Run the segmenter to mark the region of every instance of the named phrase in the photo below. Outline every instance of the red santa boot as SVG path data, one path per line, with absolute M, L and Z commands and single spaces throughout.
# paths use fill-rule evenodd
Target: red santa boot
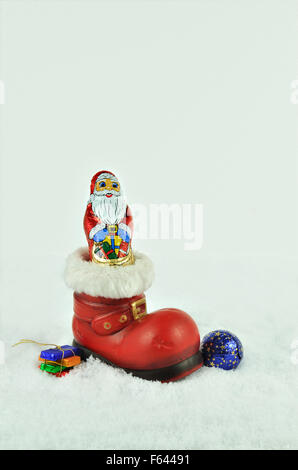
M 131 250 L 132 216 L 123 196 L 119 182 L 112 172 L 102 171 L 92 177 L 90 195 L 84 220 L 84 227 L 90 250 L 80 248 L 68 258 L 65 273 L 65 281 L 74 291 L 74 311 L 73 324 L 74 344 L 81 348 L 86 358 L 91 355 L 98 358 L 111 365 L 121 368 L 135 376 L 150 380 L 169 381 L 180 379 L 200 368 L 204 364 L 200 350 L 200 338 L 197 325 L 188 314 L 180 310 L 172 308 L 161 309 L 149 314 L 147 312 L 144 292 L 152 285 L 154 274 L 153 266 L 148 256 Z

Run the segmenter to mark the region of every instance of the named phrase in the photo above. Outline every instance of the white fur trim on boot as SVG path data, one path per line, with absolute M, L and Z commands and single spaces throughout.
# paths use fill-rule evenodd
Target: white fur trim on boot
M 72 288 L 75 292 L 82 293 L 93 296 L 99 296 L 116 299 L 123 298 L 129 298 L 142 293 L 150 287 L 154 278 L 154 269 L 152 261 L 142 253 L 134 251 L 135 262 L 133 265 L 121 266 L 103 266 L 89 261 L 89 253 L 87 248 L 80 248 L 74 252 L 67 258 L 64 276 L 65 281 L 68 287 Z

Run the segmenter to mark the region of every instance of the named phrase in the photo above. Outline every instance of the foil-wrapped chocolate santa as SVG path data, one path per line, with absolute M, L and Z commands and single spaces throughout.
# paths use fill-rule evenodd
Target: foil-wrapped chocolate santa
M 89 250 L 90 260 L 99 263 L 107 263 L 111 265 L 117 265 L 134 264 L 134 259 L 131 247 L 131 239 L 133 223 L 130 210 L 126 203 L 120 183 L 113 173 L 104 170 L 95 174 L 92 179 L 90 189 L 90 197 L 87 206 L 84 219 L 84 227 L 89 246 Z

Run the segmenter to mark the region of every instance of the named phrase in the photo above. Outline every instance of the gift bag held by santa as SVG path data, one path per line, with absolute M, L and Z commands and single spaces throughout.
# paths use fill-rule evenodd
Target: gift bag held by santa
M 153 282 L 154 272 L 151 260 L 146 255 L 132 250 L 133 218 L 124 196 L 121 184 L 115 175 L 108 171 L 100 171 L 92 177 L 90 189 L 90 197 L 87 204 L 84 220 L 84 228 L 89 249 L 81 248 L 68 257 L 65 273 L 66 284 L 74 290 L 73 345 L 80 348 L 85 359 L 91 355 L 111 365 L 121 368 L 135 376 L 150 380 L 173 381 L 186 376 L 200 368 L 204 364 L 200 350 L 200 336 L 196 323 L 186 312 L 173 308 L 164 308 L 147 314 L 145 292 Z

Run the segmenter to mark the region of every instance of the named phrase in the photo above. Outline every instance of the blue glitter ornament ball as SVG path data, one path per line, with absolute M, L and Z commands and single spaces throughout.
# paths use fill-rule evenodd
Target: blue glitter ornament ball
M 243 356 L 243 348 L 241 343 L 237 336 L 226 330 L 217 330 L 208 334 L 203 338 L 202 345 L 202 352 L 204 359 L 204 366 L 211 367 L 221 368 L 225 370 L 229 370 L 237 368 Z

